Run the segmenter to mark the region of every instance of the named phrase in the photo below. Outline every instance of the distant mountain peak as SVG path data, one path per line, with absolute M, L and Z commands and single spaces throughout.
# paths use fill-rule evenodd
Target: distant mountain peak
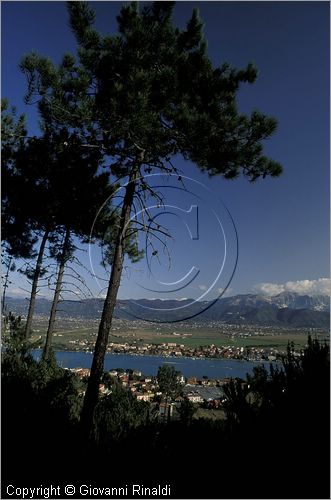
M 147 299 L 125 300 L 118 300 L 115 310 L 115 317 L 128 320 L 134 320 L 138 318 L 159 322 L 175 321 L 182 317 L 182 309 L 187 303 L 192 315 L 198 314 L 191 320 L 199 323 L 215 321 L 231 324 L 252 324 L 268 326 L 314 328 L 312 327 L 329 329 L 329 322 L 330 298 L 326 296 L 316 296 L 300 295 L 294 292 L 283 292 L 273 297 L 254 294 L 244 294 L 220 298 L 208 308 L 208 303 L 196 302 L 192 299 L 180 300 L 151 300 Z M 67 317 L 93 319 L 100 319 L 104 300 L 97 297 L 80 301 L 62 302 L 58 317 Z M 14 314 L 27 315 L 28 303 L 27 299 L 8 297 L 7 306 Z M 49 315 L 51 301 L 44 299 L 37 299 L 36 306 L 36 314 Z M 205 311 L 200 314 L 202 306 Z

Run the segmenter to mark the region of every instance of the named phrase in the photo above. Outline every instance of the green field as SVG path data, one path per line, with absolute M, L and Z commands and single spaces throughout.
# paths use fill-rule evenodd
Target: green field
M 307 341 L 307 333 L 291 330 L 287 331 L 266 329 L 263 335 L 259 334 L 243 337 L 239 329 L 224 332 L 219 328 L 209 328 L 204 326 L 191 328 L 187 327 L 174 327 L 174 325 L 166 325 L 158 326 L 151 324 L 139 326 L 129 322 L 125 323 L 114 321 L 114 325 L 109 336 L 109 342 L 118 343 L 151 343 L 158 344 L 171 342 L 184 345 L 188 347 L 196 347 L 214 344 L 218 346 L 271 348 L 285 350 L 289 341 L 294 343 L 296 348 L 303 347 Z M 53 340 L 54 347 L 60 349 L 67 349 L 74 346 L 73 341 L 88 341 L 94 343 L 98 329 L 98 320 L 71 320 L 59 319 Z M 39 339 L 42 345 L 46 334 L 47 319 L 40 319 L 34 322 L 34 331 L 33 340 Z M 325 333 L 318 332 L 316 336 L 320 341 L 330 337 Z

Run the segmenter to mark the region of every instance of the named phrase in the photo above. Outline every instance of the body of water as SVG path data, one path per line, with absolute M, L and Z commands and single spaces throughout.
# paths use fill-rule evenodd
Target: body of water
M 156 375 L 159 367 L 166 364 L 174 366 L 176 370 L 180 371 L 184 376 L 202 378 L 204 375 L 213 379 L 229 377 L 238 377 L 245 378 L 246 374 L 252 372 L 254 366 L 260 366 L 262 363 L 230 359 L 228 360 L 223 359 L 197 358 L 187 358 L 152 356 L 112 354 L 108 353 L 105 357 L 104 369 L 107 371 L 118 368 L 139 370 L 146 375 Z M 67 368 L 91 368 L 93 355 L 89 353 L 73 351 L 58 351 L 55 355 L 60 366 Z M 40 356 L 42 351 L 36 350 L 34 354 L 37 360 Z M 269 367 L 268 362 L 264 366 Z

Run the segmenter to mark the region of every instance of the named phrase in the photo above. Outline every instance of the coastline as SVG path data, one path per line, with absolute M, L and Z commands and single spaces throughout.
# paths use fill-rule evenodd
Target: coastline
M 151 354 L 127 352 L 128 353 L 120 352 L 111 352 L 107 351 L 106 355 L 122 356 L 143 357 L 148 358 L 155 357 L 167 359 L 186 360 L 203 361 L 207 360 L 218 361 L 235 361 L 245 363 L 245 362 L 260 363 L 265 363 L 269 364 L 274 363 L 280 363 L 281 361 L 277 359 L 277 360 L 252 359 L 248 358 L 223 357 L 201 356 L 197 357 L 189 356 L 178 356 L 159 354 Z M 54 352 L 74 354 L 89 354 L 93 355 L 93 351 L 80 350 L 62 349 L 56 348 Z M 41 347 L 36 349 L 33 349 L 33 352 L 42 351 Z
M 229 378 L 246 378 L 247 373 L 252 373 L 254 368 L 260 366 L 264 365 L 268 371 L 271 365 L 267 362 L 239 360 L 234 359 L 204 358 L 180 357 L 169 357 L 150 355 L 137 355 L 113 354 L 107 353 L 105 357 L 104 368 L 104 372 L 110 371 L 116 369 L 120 369 L 124 371 L 131 370 L 137 370 L 146 375 L 156 376 L 158 371 L 161 366 L 166 366 L 173 365 L 177 371 L 186 377 L 195 377 L 200 379 L 206 377 L 213 380 Z M 70 369 L 77 368 L 90 369 L 92 364 L 92 356 L 88 353 L 80 351 L 55 351 L 56 358 L 60 367 Z M 35 359 L 39 359 L 41 354 L 40 350 L 34 352 Z

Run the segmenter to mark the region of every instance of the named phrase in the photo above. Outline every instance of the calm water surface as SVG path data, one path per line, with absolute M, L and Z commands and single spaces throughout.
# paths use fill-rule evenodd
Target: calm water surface
M 245 378 L 246 374 L 252 372 L 254 366 L 260 366 L 262 363 L 237 360 L 181 358 L 175 357 L 149 356 L 112 354 L 108 353 L 105 357 L 105 362 L 104 367 L 106 371 L 118 368 L 139 370 L 146 375 L 156 375 L 159 367 L 166 364 L 172 365 L 186 377 L 196 377 L 201 378 L 204 374 L 210 378 L 241 377 Z M 87 368 L 91 367 L 93 355 L 90 353 L 71 351 L 57 351 L 56 355 L 59 365 L 68 368 L 74 368 L 78 367 Z M 36 358 L 40 358 L 41 350 L 36 350 L 34 354 Z M 269 367 L 268 362 L 264 366 Z

